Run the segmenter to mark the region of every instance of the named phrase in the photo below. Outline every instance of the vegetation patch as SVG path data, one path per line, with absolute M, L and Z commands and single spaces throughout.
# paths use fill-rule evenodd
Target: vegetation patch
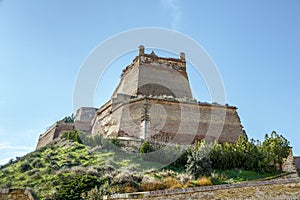
M 105 195 L 119 193 L 171 189 L 232 183 L 253 180 L 262 180 L 268 178 L 273 178 L 282 174 L 277 166 L 282 165 L 282 159 L 288 156 L 289 150 L 288 141 L 282 136 L 274 132 L 266 136 L 263 142 L 249 140 L 245 137 L 241 137 L 236 144 L 226 143 L 222 144 L 200 141 L 189 147 L 185 146 L 145 142 L 140 149 L 140 160 L 128 154 L 117 153 L 109 150 L 122 146 L 116 139 L 110 140 L 104 139 L 99 135 L 82 137 L 80 132 L 74 131 L 65 134 L 62 140 L 54 142 L 48 146 L 11 161 L 7 164 L 0 167 L 0 188 L 32 188 L 38 198 L 50 200 L 69 199 L 98 199 Z M 149 169 L 145 166 L 162 166 L 166 163 L 171 163 L 166 167 L 160 170 Z M 160 150 L 160 158 L 152 157 L 151 152 Z M 178 160 L 172 160 L 176 156 Z M 145 169 L 143 172 L 137 169 Z M 84 145 L 88 143 L 90 146 Z

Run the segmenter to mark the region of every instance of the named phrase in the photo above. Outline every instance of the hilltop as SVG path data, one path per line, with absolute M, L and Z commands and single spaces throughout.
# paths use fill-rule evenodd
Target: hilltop
M 226 166 L 222 169 L 218 169 L 210 162 L 204 161 L 209 157 L 201 156 L 195 156 L 203 151 L 210 145 L 205 142 L 192 147 L 177 160 L 168 166 L 158 162 L 150 157 L 142 156 L 138 158 L 136 155 L 127 153 L 119 149 L 120 145 L 117 140 L 107 140 L 102 138 L 97 139 L 101 141 L 98 145 L 88 146 L 81 144 L 89 140 L 90 144 L 96 141 L 97 137 L 94 137 L 93 141 L 89 138 L 78 138 L 74 132 L 69 132 L 63 136 L 69 139 L 63 139 L 53 142 L 47 146 L 26 155 L 1 167 L 0 174 L 0 188 L 31 188 L 39 199 L 77 199 L 80 197 L 87 199 L 91 196 L 97 196 L 99 199 L 102 195 L 109 194 L 166 189 L 182 188 L 207 185 L 233 183 L 248 180 L 264 180 L 281 176 L 280 171 L 265 171 L 272 168 L 258 169 L 243 169 L 242 164 L 239 169 L 233 166 L 234 160 L 233 158 L 231 166 Z M 154 151 L 155 145 L 145 142 L 140 152 Z M 207 167 L 210 171 L 200 169 L 205 164 L 210 163 L 211 165 Z M 231 144 L 225 144 L 232 148 Z M 187 169 L 189 173 L 185 172 Z

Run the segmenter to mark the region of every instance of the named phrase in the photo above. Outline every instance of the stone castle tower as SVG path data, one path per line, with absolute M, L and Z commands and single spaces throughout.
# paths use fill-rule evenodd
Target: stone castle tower
M 186 69 L 185 53 L 180 53 L 178 58 L 165 58 L 157 56 L 153 51 L 149 54 L 146 54 L 142 45 L 138 50 L 138 55 L 133 59 L 132 63 L 123 70 L 119 84 L 113 93 L 111 99 L 105 104 L 98 109 L 92 108 L 80 108 L 77 112 L 72 127 L 63 123 L 53 125 L 51 130 L 49 130 L 40 136 L 37 148 L 44 146 L 51 141 L 59 137 L 65 131 L 72 129 L 78 129 L 90 134 L 100 133 L 106 137 L 112 137 L 127 141 L 139 141 L 148 140 L 162 142 L 168 142 L 185 144 L 193 142 L 204 138 L 210 140 L 217 140 L 221 142 L 235 142 L 241 134 L 245 134 L 235 107 L 226 105 L 211 104 L 198 102 L 193 98 Z

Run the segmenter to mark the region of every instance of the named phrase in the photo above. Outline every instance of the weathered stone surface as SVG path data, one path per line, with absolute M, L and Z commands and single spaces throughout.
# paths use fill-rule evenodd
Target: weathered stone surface
M 300 173 L 300 156 L 295 156 L 294 159 L 295 164 L 297 171 L 299 171 Z
M 32 194 L 30 190 L 24 189 L 0 189 L 0 200 L 35 200 L 35 199 Z
M 192 94 L 188 80 L 188 76 L 186 72 L 186 63 L 185 59 L 167 58 L 158 57 L 154 54 L 148 54 L 140 53 L 133 61 L 130 65 L 126 67 L 123 71 L 120 82 L 112 96 L 113 98 L 117 96 L 117 94 L 125 94 L 133 96 L 142 95 L 166 95 L 181 98 L 183 97 L 192 98 Z
M 56 139 L 59 139 L 62 135 L 65 132 L 69 131 L 74 130 L 74 123 L 64 123 L 63 121 L 59 121 L 54 124 L 44 133 L 39 136 L 38 144 L 37 145 L 36 149 L 38 149 L 47 145 L 51 142 Z
M 92 125 L 91 123 L 95 116 L 97 109 L 92 107 L 82 107 L 78 109 L 75 116 L 74 123 L 75 129 L 78 130 L 89 133 L 90 132 L 91 132 Z
M 292 148 L 290 148 L 290 153 L 288 157 L 283 160 L 282 171 L 289 173 L 291 174 L 288 176 L 294 178 L 299 177 L 297 171 L 294 159 L 293 152 Z
M 110 103 L 98 111 L 93 129 L 93 133 L 100 132 L 107 136 L 120 137 L 131 137 L 135 138 L 148 139 L 161 142 L 190 143 L 196 140 L 200 140 L 204 138 L 212 140 L 219 139 L 220 142 L 235 142 L 241 134 L 244 134 L 243 128 L 241 124 L 235 107 L 196 103 L 180 102 L 157 99 L 147 97 L 149 98 L 139 98 L 130 100 L 128 103 L 121 103 L 112 110 L 112 104 Z M 149 123 L 146 137 L 144 134 L 143 127 L 141 121 L 142 115 L 142 111 L 146 102 L 149 106 Z

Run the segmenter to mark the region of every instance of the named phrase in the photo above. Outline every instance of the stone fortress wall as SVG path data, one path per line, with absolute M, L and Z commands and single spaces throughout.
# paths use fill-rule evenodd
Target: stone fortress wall
M 44 133 L 39 136 L 38 145 L 37 143 L 36 149 L 38 149 L 45 146 L 54 140 L 60 138 L 64 132 L 74 130 L 74 128 L 75 128 L 73 123 L 64 123 L 63 121 L 59 121 L 54 124 Z
M 245 134 L 238 115 L 236 107 L 226 105 L 222 106 L 217 104 L 199 103 L 193 98 L 186 70 L 186 62 L 184 53 L 180 53 L 178 58 L 165 58 L 159 57 L 153 52 L 150 54 L 145 54 L 143 46 L 140 46 L 138 54 L 131 64 L 126 67 L 123 71 L 119 85 L 114 92 L 110 101 L 98 110 L 94 119 L 93 124 L 92 133 L 100 133 L 108 137 L 124 137 L 144 140 L 145 139 L 163 142 L 188 143 L 205 138 L 211 140 L 217 139 L 221 142 L 235 142 L 241 134 Z M 149 107 L 146 114 L 149 119 L 145 119 L 144 109 L 146 101 Z
M 140 98 L 135 98 L 126 103 L 120 103 L 112 109 L 112 104 L 108 104 L 102 110 L 100 109 L 94 124 L 93 131 L 94 133 L 98 132 L 110 137 L 129 137 L 161 142 L 188 143 L 205 138 L 209 140 L 219 139 L 220 142 L 235 142 L 241 134 L 245 134 L 235 107 L 192 102 L 182 102 L 146 97 L 142 97 Z M 144 135 L 145 131 L 143 131 L 142 111 L 144 107 L 145 103 L 147 103 L 149 108 L 149 118 L 147 135 Z M 211 132 L 216 133 L 220 130 L 221 135 L 207 135 L 209 127 L 211 128 Z M 226 117 L 222 120 L 222 114 L 225 110 Z M 212 110 L 214 110 L 215 115 L 213 116 Z
M 130 139 L 134 141 L 147 139 L 162 142 L 187 143 L 204 138 L 212 140 L 217 139 L 221 142 L 235 142 L 241 134 L 245 134 L 238 115 L 236 107 L 225 105 L 224 106 L 215 104 L 200 103 L 193 99 L 186 69 L 185 53 L 180 53 L 178 58 L 167 58 L 159 57 L 153 52 L 150 54 L 145 54 L 143 46 L 140 46 L 138 55 L 134 58 L 132 63 L 125 68 L 122 73 L 120 82 L 109 101 L 99 109 L 84 107 L 79 109 L 76 113 L 74 123 L 64 123 L 60 121 L 56 123 L 48 130 L 44 134 L 40 135 L 37 148 L 41 148 L 57 138 L 58 140 L 64 132 L 74 129 L 93 134 L 100 133 L 107 137 L 120 137 Z M 145 108 L 145 103 L 148 104 L 147 113 L 143 113 Z M 149 119 L 145 119 L 146 114 Z

